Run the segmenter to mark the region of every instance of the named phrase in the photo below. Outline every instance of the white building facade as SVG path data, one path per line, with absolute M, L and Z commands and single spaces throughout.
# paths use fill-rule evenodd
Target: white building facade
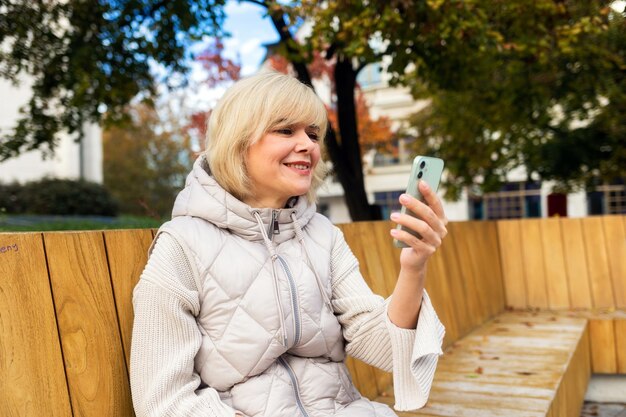
M 566 195 L 553 194 L 554 183 L 548 181 L 538 182 L 527 182 L 528 177 L 524 166 L 507 173 L 507 182 L 501 191 L 473 196 L 465 190 L 458 201 L 452 202 L 443 200 L 444 208 L 449 219 L 455 221 L 486 219 L 562 216 L 581 217 L 593 214 L 609 214 L 626 212 L 626 193 L 624 185 L 599 187 L 595 193 L 588 193 L 584 190 Z M 365 68 L 359 76 L 359 82 L 370 107 L 370 112 L 373 118 L 385 116 L 391 120 L 393 130 L 399 129 L 409 116 L 428 106 L 428 100 L 415 100 L 406 88 L 395 88 L 388 85 L 387 75 L 379 63 Z M 405 191 L 411 169 L 412 155 L 404 148 L 400 140 L 398 161 L 390 165 L 388 160 L 378 164 L 374 155 L 365 155 L 364 163 L 365 186 L 370 204 L 377 204 L 382 208 L 383 218 L 388 218 L 392 211 L 399 210 L 398 196 Z M 320 210 L 336 223 L 351 222 L 348 210 L 343 198 L 343 190 L 339 183 L 328 179 L 326 185 L 318 192 Z M 316 85 L 318 92 L 323 89 Z M 443 196 L 441 189 L 439 194 Z
M 45 157 L 43 152 L 38 150 L 25 152 L 18 156 L 0 163 L 0 182 L 5 183 L 16 182 L 23 183 L 44 178 L 82 179 L 93 182 L 102 183 L 103 179 L 102 158 L 102 130 L 97 124 L 85 124 L 83 129 L 84 135 L 82 142 L 78 143 L 66 135 L 62 136 L 55 150 L 54 155 Z M 19 111 L 21 107 L 27 104 L 32 94 L 28 80 L 23 80 L 19 86 L 14 86 L 8 80 L 0 79 L 0 134 L 6 134 L 13 128 L 19 116 Z

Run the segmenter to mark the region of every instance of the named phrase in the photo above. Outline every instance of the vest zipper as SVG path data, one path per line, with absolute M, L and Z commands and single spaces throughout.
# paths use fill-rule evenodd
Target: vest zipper
M 301 320 L 299 311 L 299 307 L 297 297 L 297 291 L 294 278 L 293 277 L 286 261 L 278 254 L 278 259 L 288 279 L 289 286 L 294 318 L 295 325 L 294 334 L 294 345 L 298 344 L 301 338 Z
M 272 213 L 272 218 L 269 227 L 268 234 L 271 238 L 272 235 L 276 235 L 280 234 L 280 232 L 278 218 L 279 211 L 277 210 L 273 210 Z
M 305 417 L 309 417 L 309 416 L 305 409 L 300 396 L 298 384 L 295 374 L 292 369 L 283 357 L 279 357 L 278 360 L 280 364 L 284 367 L 288 375 L 291 380 L 294 391 L 297 406 L 303 415 Z

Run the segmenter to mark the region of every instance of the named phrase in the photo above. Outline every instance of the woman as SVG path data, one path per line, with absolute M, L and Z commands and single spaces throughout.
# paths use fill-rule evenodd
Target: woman
M 370 292 L 340 231 L 315 210 L 315 193 L 325 175 L 320 146 L 327 127 L 326 109 L 311 89 L 288 75 L 264 73 L 237 82 L 222 98 L 209 119 L 206 151 L 197 161 L 174 205 L 172 220 L 161 226 L 133 298 L 135 315 L 131 356 L 131 387 L 136 416 L 230 416 L 312 417 L 333 416 L 368 417 L 397 415 L 388 407 L 362 398 L 352 383 L 344 362 L 346 353 L 394 374 L 396 410 L 418 409 L 426 402 L 444 331 L 423 289 L 427 261 L 446 235 L 446 221 L 439 199 L 425 187 L 421 190 L 430 206 L 403 195 L 401 202 L 425 220 L 394 214 L 393 220 L 419 232 L 423 240 L 414 239 L 409 233 L 392 230 L 392 236 L 411 245 L 401 253 L 401 270 L 393 296 L 386 301 Z

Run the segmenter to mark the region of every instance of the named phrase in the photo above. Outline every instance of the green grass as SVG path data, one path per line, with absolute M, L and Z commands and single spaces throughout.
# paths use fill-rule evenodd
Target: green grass
M 115 218 L 111 218 L 72 216 L 34 216 L 24 215 L 20 216 L 0 215 L 0 232 L 50 231 L 75 230 L 129 229 L 142 228 L 157 228 L 166 220 L 158 220 L 146 217 L 130 216 L 120 216 Z

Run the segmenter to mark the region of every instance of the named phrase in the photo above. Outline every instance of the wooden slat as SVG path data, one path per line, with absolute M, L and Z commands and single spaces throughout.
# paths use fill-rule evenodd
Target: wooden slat
M 393 270 L 389 271 L 384 269 L 385 265 L 393 265 L 393 259 L 399 257 L 400 251 L 388 250 L 392 244 L 392 239 L 389 233 L 391 227 L 391 223 L 383 222 L 362 222 L 357 224 L 358 230 L 358 243 L 360 247 L 359 253 L 360 255 L 359 262 L 367 272 L 369 285 L 374 293 L 387 297 L 392 293 L 397 279 L 397 275 L 393 275 Z M 392 379 L 391 374 L 372 367 L 367 366 L 370 368 L 368 373 L 373 371 L 376 390 L 371 392 L 375 396 L 392 383 Z M 386 233 L 376 233 L 380 226 L 386 228 Z M 360 375 L 365 372 L 357 369 L 357 373 Z M 367 388 L 368 393 L 372 388 Z M 355 242 L 352 238 L 350 242 Z
M 614 307 L 615 305 L 607 255 L 607 249 L 605 245 L 602 217 L 589 217 L 582 219 L 586 256 L 588 264 L 588 270 L 592 293 L 593 305 L 596 308 L 601 308 Z
M 484 287 L 481 282 L 483 277 L 477 270 L 475 263 L 480 261 L 476 259 L 476 252 L 474 246 L 475 236 L 472 236 L 470 223 L 465 222 L 454 224 L 456 236 L 454 240 L 457 258 L 461 268 L 463 268 L 464 286 L 465 295 L 464 300 L 468 307 L 468 314 L 472 323 L 476 326 L 484 321 L 488 316 L 488 311 L 486 306 L 488 302 L 485 295 Z
M 36 233 L 0 234 L 0 399 L 0 416 L 72 416 L 64 369 L 46 263 L 41 234 Z
M 372 223 L 372 228 L 379 258 L 378 262 L 381 266 L 384 276 L 384 290 L 379 294 L 387 298 L 393 293 L 399 272 L 400 268 L 399 255 L 400 257 L 400 250 L 394 247 L 392 243 L 392 239 L 389 232 L 396 225 L 390 221 L 378 221 Z M 376 374 L 377 390 L 378 394 L 383 391 L 393 383 L 393 374 L 374 368 Z
M 386 292 L 381 294 L 385 297 L 389 296 L 393 291 L 400 269 L 400 261 L 399 263 L 400 250 L 392 245 L 392 239 L 389 232 L 396 225 L 390 221 L 377 221 L 372 223 L 372 227 L 374 231 L 376 244 L 379 255 L 379 262 L 385 275 L 385 284 Z
M 133 319 L 132 292 L 147 261 L 147 252 L 152 240 L 152 232 L 146 228 L 136 230 L 113 230 L 104 232 L 107 257 L 115 299 L 115 303 L 120 324 L 123 345 L 127 366 L 130 362 L 130 347 Z
M 436 310 L 439 318 L 446 328 L 446 334 L 444 340 L 444 345 L 451 343 L 458 337 L 458 325 L 455 318 L 454 303 L 449 302 L 451 291 L 446 265 L 442 251 L 442 246 L 431 258 L 428 262 L 426 289 L 433 305 L 437 306 Z M 446 241 L 445 245 L 452 242 Z
M 350 232 L 346 239 L 349 240 L 349 246 L 359 245 L 360 246 L 358 259 L 362 269 L 370 287 L 374 293 L 379 294 L 385 297 L 389 296 L 393 290 L 397 276 L 392 276 L 385 271 L 381 262 L 380 243 L 375 232 L 375 226 L 373 222 L 365 222 L 361 223 L 356 223 L 356 230 L 349 228 Z M 392 257 L 399 256 L 399 251 L 395 254 L 386 254 Z M 387 246 L 391 244 L 391 237 L 387 237 Z
M 106 259 L 102 233 L 98 232 L 81 232 L 79 233 L 45 233 L 44 237 L 59 329 L 74 414 L 81 416 L 133 416 L 127 373 Z
M 355 223 L 344 224 L 339 226 L 343 233 L 346 241 L 359 262 L 360 270 L 365 280 L 375 293 L 377 291 L 372 287 L 374 283 L 373 274 L 368 268 L 375 263 L 367 261 L 367 251 L 364 244 L 363 230 L 366 230 L 365 224 Z M 377 383 L 377 374 L 374 368 L 360 361 L 349 358 L 348 362 L 348 366 L 356 386 L 364 397 L 375 398 L 379 393 Z
M 591 347 L 591 359 L 592 369 L 594 373 L 616 373 L 617 369 L 616 344 L 613 321 L 611 320 L 598 320 L 590 319 L 589 324 Z
M 500 253 L 506 298 L 507 305 L 516 308 L 525 308 L 527 305 L 527 301 L 524 266 L 522 252 L 520 221 L 516 220 L 508 220 L 504 221 L 497 221 Z
M 560 218 L 542 219 L 541 226 L 541 233 L 543 252 L 543 256 L 545 268 L 548 299 L 548 304 L 551 309 L 562 309 L 570 307 L 569 287 L 567 279 L 563 246 L 563 239 L 561 233 Z
M 564 251 L 566 262 L 565 264 L 568 276 L 568 280 L 570 291 L 570 300 L 572 308 L 589 308 L 593 307 L 590 287 L 588 270 L 585 251 L 584 238 L 582 230 L 582 224 L 580 219 L 564 219 L 561 220 L 561 224 L 564 247 Z
M 620 308 L 626 308 L 626 216 L 606 216 L 602 218 L 603 222 L 606 245 L 607 257 L 611 276 L 615 299 L 615 307 Z
M 524 263 L 525 278 L 527 295 L 527 302 L 529 307 L 545 308 L 549 307 L 546 278 L 543 257 L 544 253 L 541 235 L 540 224 L 541 220 L 535 219 L 525 219 L 520 227 L 522 243 L 522 256 Z
M 464 277 L 464 268 L 460 264 L 456 252 L 456 238 L 461 229 L 456 226 L 459 223 L 453 222 L 448 225 L 449 234 L 439 251 L 441 258 L 442 268 L 445 272 L 445 277 L 434 276 L 433 279 L 445 279 L 448 284 L 448 293 L 437 295 L 433 304 L 438 311 L 441 307 L 440 297 L 444 299 L 443 304 L 449 305 L 445 308 L 452 308 L 453 315 L 447 317 L 447 321 L 442 322 L 446 327 L 446 333 L 445 346 L 447 346 L 468 333 L 476 327 L 476 323 L 472 323 L 465 297 L 467 292 L 467 283 Z M 448 302 L 452 299 L 457 302 Z
M 496 222 L 488 221 L 475 221 L 470 223 L 473 236 L 481 236 L 481 239 L 475 239 L 477 251 L 474 266 L 477 269 L 475 273 L 479 276 L 484 274 L 486 300 L 486 306 L 489 319 L 504 311 L 506 304 L 504 289 L 504 283 L 502 275 L 502 268 L 500 262 L 500 256 L 493 256 L 499 253 L 498 235 Z M 489 258 L 489 262 L 484 261 Z
M 626 374 L 626 320 L 615 319 L 614 322 L 615 339 L 616 343 L 617 363 L 617 373 Z

